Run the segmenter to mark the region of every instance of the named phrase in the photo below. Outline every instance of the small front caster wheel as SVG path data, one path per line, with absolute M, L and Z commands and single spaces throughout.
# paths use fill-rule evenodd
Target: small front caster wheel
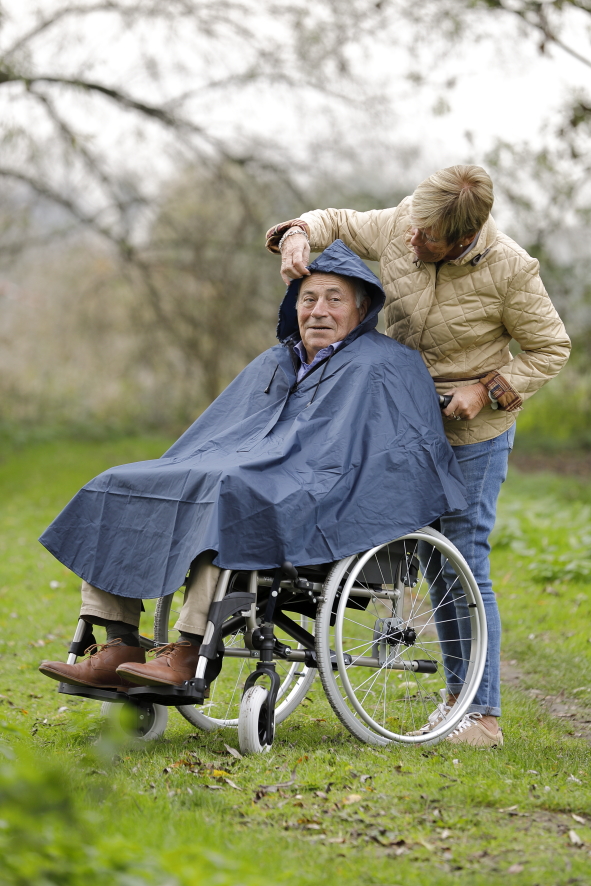
M 166 706 L 148 703 L 139 704 L 128 702 L 121 704 L 105 702 L 101 708 L 101 714 L 109 719 L 115 726 L 123 731 L 128 736 L 143 742 L 152 741 L 161 737 L 166 729 L 168 718 L 168 710 Z
M 267 707 L 268 691 L 261 686 L 255 685 L 246 691 L 241 700 L 238 725 L 238 734 L 240 750 L 244 755 L 266 753 L 270 748 L 272 741 L 268 742 L 267 731 Z

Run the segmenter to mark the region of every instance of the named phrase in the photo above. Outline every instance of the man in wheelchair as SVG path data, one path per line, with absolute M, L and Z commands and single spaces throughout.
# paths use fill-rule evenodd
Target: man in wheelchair
M 193 677 L 220 570 L 274 570 L 286 561 L 299 565 L 328 564 L 429 525 L 442 514 L 465 506 L 461 473 L 445 437 L 435 389 L 420 354 L 375 331 L 385 296 L 378 280 L 358 257 L 338 239 L 309 266 L 310 276 L 291 282 L 280 308 L 277 335 L 280 343 L 256 357 L 160 459 L 114 467 L 84 486 L 42 535 L 41 541 L 54 556 L 83 579 L 80 617 L 89 625 L 106 627 L 106 642 L 77 664 L 43 661 L 39 671 L 63 684 L 124 692 L 132 685 L 180 687 Z M 186 590 L 177 625 L 179 641 L 163 646 L 148 663 L 137 636 L 143 600 L 171 595 L 185 584 Z

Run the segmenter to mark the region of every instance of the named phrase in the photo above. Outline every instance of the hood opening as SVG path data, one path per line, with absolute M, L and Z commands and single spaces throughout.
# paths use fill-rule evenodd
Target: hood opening
M 311 271 L 337 274 L 343 277 L 357 278 L 363 281 L 371 303 L 364 319 L 345 339 L 342 346 L 375 327 L 377 323 L 377 317 L 385 302 L 385 294 L 379 280 L 358 256 L 339 239 L 335 241 L 308 266 Z M 277 329 L 277 337 L 281 343 L 296 342 L 301 340 L 297 318 L 296 304 L 302 278 L 290 282 L 280 307 Z

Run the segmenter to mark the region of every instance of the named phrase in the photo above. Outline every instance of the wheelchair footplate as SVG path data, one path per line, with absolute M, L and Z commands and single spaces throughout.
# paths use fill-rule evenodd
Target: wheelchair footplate
M 77 685 L 60 682 L 58 686 L 58 693 L 85 698 L 97 701 L 120 703 L 125 703 L 128 699 L 127 691 L 125 689 L 119 690 L 111 690 L 101 689 L 97 687 Z
M 208 692 L 208 685 L 204 679 L 195 678 L 187 681 L 180 687 L 171 685 L 155 686 L 137 686 L 129 689 L 127 695 L 130 700 L 167 706 L 181 706 L 186 704 L 203 705 Z

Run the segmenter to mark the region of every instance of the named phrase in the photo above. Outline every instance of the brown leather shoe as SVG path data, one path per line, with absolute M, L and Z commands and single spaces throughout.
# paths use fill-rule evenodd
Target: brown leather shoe
M 155 655 L 154 660 L 143 664 L 138 664 L 127 662 L 121 665 L 117 670 L 118 675 L 135 684 L 153 686 L 168 685 L 181 686 L 184 682 L 194 677 L 199 656 L 200 647 L 194 646 L 187 641 L 180 641 L 150 650 L 149 655 Z
M 55 661 L 43 661 L 39 667 L 40 672 L 51 678 L 71 685 L 86 686 L 104 689 L 126 690 L 131 685 L 117 673 L 117 667 L 128 661 L 140 664 L 145 661 L 145 652 L 143 648 L 123 645 L 119 638 L 108 643 L 100 645 L 96 644 L 85 650 L 88 657 L 72 665 Z

